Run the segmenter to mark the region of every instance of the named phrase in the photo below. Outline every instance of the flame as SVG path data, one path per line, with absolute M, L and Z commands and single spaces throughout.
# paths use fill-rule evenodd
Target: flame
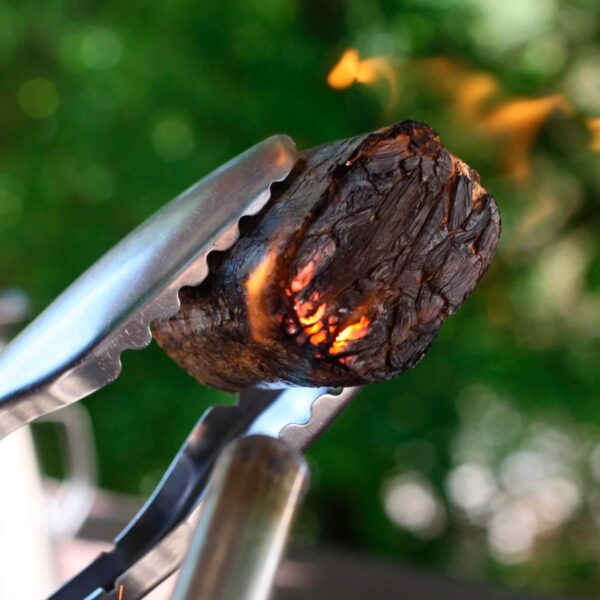
M 427 73 L 427 82 L 434 86 L 437 90 L 451 98 L 453 108 L 459 118 L 469 121 L 481 119 L 484 103 L 500 90 L 499 82 L 489 73 L 482 71 L 473 71 L 461 63 L 446 57 L 437 56 L 417 61 L 416 65 L 420 73 Z
M 382 80 L 387 81 L 390 91 L 389 105 L 393 106 L 396 102 L 397 96 L 397 83 L 396 72 L 390 59 L 380 56 L 365 59 L 361 59 L 359 53 L 356 49 L 351 48 L 346 50 L 327 76 L 327 84 L 334 89 L 343 89 L 359 83 L 372 86 Z
M 476 125 L 484 136 L 494 135 L 494 143 L 500 149 L 507 173 L 514 178 L 522 180 L 529 176 L 531 150 L 542 125 L 554 111 L 560 110 L 566 114 L 572 114 L 572 107 L 563 95 L 557 94 L 539 98 L 520 98 L 512 99 L 494 107 L 487 106 L 488 101 L 503 91 L 501 84 L 492 74 L 482 71 L 474 71 L 464 64 L 446 57 L 431 57 L 417 62 L 420 72 L 427 74 L 427 80 L 441 93 L 449 97 L 456 116 L 471 126 Z M 600 133 L 598 133 L 598 141 L 592 140 L 592 147 L 600 149 Z M 594 125 L 588 122 L 588 127 L 594 136 Z
M 596 152 L 600 152 L 600 118 L 590 118 L 586 120 L 586 125 L 592 136 L 590 143 L 590 149 Z
M 260 343 L 266 343 L 269 339 L 269 334 L 271 326 L 268 309 L 265 305 L 264 288 L 269 276 L 272 272 L 276 261 L 276 257 L 274 249 L 270 249 L 267 254 L 249 276 L 245 284 L 246 296 L 246 301 L 251 333 L 254 340 Z
M 477 72 L 465 76 L 455 98 L 456 108 L 459 117 L 467 121 L 481 117 L 482 108 L 486 101 L 492 97 L 497 92 L 499 88 L 498 82 L 490 74 L 483 72 Z
M 333 355 L 338 354 L 343 351 L 348 346 L 350 342 L 360 339 L 366 336 L 369 332 L 370 320 L 365 316 L 361 316 L 358 322 L 347 326 L 337 335 L 329 350 L 329 354 Z
M 509 141 L 505 153 L 505 162 L 508 172 L 517 179 L 522 179 L 528 176 L 530 169 L 529 157 L 536 137 L 544 121 L 557 109 L 569 114 L 572 110 L 570 105 L 563 95 L 557 94 L 540 98 L 520 98 L 506 102 L 486 116 L 482 124 L 484 131 L 494 135 L 503 137 Z
M 488 116 L 485 123 L 486 127 L 489 131 L 496 132 L 512 127 L 521 129 L 524 128 L 528 130 L 532 128 L 537 129 L 550 115 L 553 111 L 559 108 L 568 113 L 572 110 L 567 100 L 560 94 L 555 94 L 550 96 L 539 98 L 520 98 L 507 102 Z

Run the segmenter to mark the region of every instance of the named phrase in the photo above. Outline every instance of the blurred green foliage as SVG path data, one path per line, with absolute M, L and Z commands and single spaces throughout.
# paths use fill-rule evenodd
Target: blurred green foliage
M 32 296 L 36 313 L 116 241 L 168 199 L 244 148 L 277 131 L 292 134 L 301 148 L 360 133 L 406 118 L 425 120 L 440 132 L 443 142 L 481 173 L 483 183 L 497 197 L 505 226 L 495 265 L 458 315 L 448 321 L 423 363 L 393 382 L 369 387 L 309 454 L 314 482 L 297 534 L 305 543 L 341 544 L 452 574 L 531 588 L 596 593 L 600 589 L 600 155 L 592 152 L 588 119 L 600 117 L 600 6 L 596 0 L 230 0 L 229 2 L 142 2 L 138 0 L 0 0 L 0 287 L 19 286 Z M 130 493 L 148 493 L 196 419 L 210 403 L 230 400 L 226 395 L 201 387 L 154 348 L 124 355 L 124 377 L 85 402 L 93 417 L 104 486 Z M 516 99 L 562 94 L 570 109 L 551 111 L 540 119 L 529 148 L 523 136 L 501 135 L 486 125 L 492 114 Z M 397 100 L 389 107 L 389 81 L 332 90 L 325 82 L 345 48 L 356 47 L 363 57 L 382 56 L 394 66 Z M 485 73 L 493 81 L 494 95 L 466 120 L 458 112 L 470 74 Z M 530 163 L 529 175 L 516 179 L 504 168 L 520 147 Z M 445 70 L 432 70 L 431 57 L 446 57 Z M 523 125 L 511 120 L 501 133 L 509 134 Z

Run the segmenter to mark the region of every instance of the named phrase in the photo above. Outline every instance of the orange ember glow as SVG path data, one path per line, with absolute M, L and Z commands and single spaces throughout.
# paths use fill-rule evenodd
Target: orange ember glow
M 600 118 L 590 118 L 586 120 L 586 125 L 592 136 L 590 144 L 590 149 L 596 152 L 600 152 Z
M 352 48 L 345 51 L 339 60 L 329 73 L 327 77 L 327 84 L 334 89 L 345 89 L 356 83 L 368 85 L 374 85 L 381 81 L 387 81 L 390 91 L 389 106 L 394 105 L 397 97 L 397 85 L 396 72 L 390 59 L 383 57 L 374 57 L 362 60 L 357 50 Z
M 291 281 L 290 288 L 292 292 L 298 292 L 305 288 L 308 284 L 314 275 L 315 265 L 314 261 L 309 261 Z
M 326 309 L 326 304 L 320 304 L 314 313 L 308 315 L 298 308 L 297 312 L 299 316 L 298 315 L 298 320 L 302 326 L 312 326 L 318 323 L 321 319 Z M 307 304 L 312 307 L 311 303 L 305 303 L 304 306 Z
M 259 343 L 266 343 L 269 338 L 269 333 L 272 325 L 269 316 L 269 312 L 265 304 L 264 289 L 270 273 L 272 272 L 275 262 L 275 252 L 270 249 L 265 257 L 249 276 L 245 284 L 247 308 L 252 338 Z
M 350 325 L 346 327 L 338 334 L 329 350 L 329 354 L 333 355 L 341 353 L 346 349 L 350 342 L 361 339 L 367 335 L 369 331 L 370 320 L 365 316 L 361 316 L 359 322 Z
M 322 330 L 317 333 L 313 335 L 311 335 L 309 339 L 310 343 L 316 346 L 326 341 L 327 337 L 327 333 L 323 330 Z
M 308 336 L 312 335 L 317 333 L 323 329 L 323 325 L 321 322 L 317 322 L 317 323 L 311 326 L 305 328 L 305 331 Z
M 365 337 L 369 333 L 370 321 L 366 316 L 362 316 L 358 322 L 347 326 L 340 331 L 336 325 L 338 318 L 334 315 L 326 316 L 327 304 L 321 303 L 315 308 L 320 296 L 316 291 L 310 296 L 314 302 L 299 300 L 294 304 L 295 318 L 302 328 L 300 331 L 294 324 L 294 320 L 287 320 L 286 327 L 288 334 L 297 336 L 298 343 L 304 344 L 307 340 L 311 345 L 318 347 L 324 345 L 330 346 L 327 351 L 329 355 L 337 355 L 345 351 L 351 342 Z M 351 362 L 346 361 L 345 357 L 340 357 L 339 361 L 343 364 L 348 366 Z M 315 357 L 324 358 L 320 352 Z

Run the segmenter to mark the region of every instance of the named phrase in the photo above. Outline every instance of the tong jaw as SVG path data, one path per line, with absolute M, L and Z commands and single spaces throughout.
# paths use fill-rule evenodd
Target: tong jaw
M 0 439 L 30 421 L 77 401 L 116 379 L 121 369 L 120 355 L 124 350 L 144 348 L 151 340 L 150 325 L 152 321 L 171 317 L 179 311 L 179 289 L 200 284 L 208 275 L 207 254 L 228 249 L 238 240 L 240 218 L 258 213 L 270 200 L 272 184 L 286 179 L 297 159 L 294 142 L 288 136 L 274 136 L 248 150 L 190 188 L 145 222 L 78 279 L 0 355 Z M 193 430 L 148 502 L 115 540 L 114 549 L 102 555 L 53 595 L 51 600 L 99 599 L 116 600 L 120 586 L 126 584 L 128 598 L 140 598 L 177 569 L 188 547 L 209 474 L 219 453 L 229 441 L 244 435 L 264 434 L 280 438 L 304 452 L 323 432 L 360 389 L 292 388 L 281 390 L 245 389 L 234 406 L 216 406 L 208 410 Z
M 238 238 L 240 218 L 258 213 L 269 201 L 271 185 L 286 178 L 296 162 L 295 143 L 287 136 L 278 135 L 267 139 L 227 163 L 172 201 L 123 240 L 83 275 L 10 344 L 0 357 L 0 439 L 24 424 L 85 397 L 116 379 L 121 369 L 120 355 L 124 350 L 144 348 L 151 341 L 150 324 L 155 319 L 172 317 L 179 309 L 178 291 L 184 286 L 199 285 L 208 275 L 207 257 L 210 252 L 228 250 Z
M 261 434 L 279 438 L 303 453 L 319 437 L 339 414 L 360 391 L 359 387 L 338 389 L 324 388 L 290 388 L 278 390 L 264 390 L 253 388 L 242 391 L 236 404 L 212 406 L 201 418 L 167 471 L 166 475 L 142 510 L 116 539 L 113 554 L 119 557 L 114 571 L 103 569 L 101 557 L 49 599 L 52 600 L 73 600 L 87 594 L 86 600 L 118 600 L 118 590 L 123 586 L 130 600 L 141 599 L 178 569 L 188 550 L 202 506 L 202 500 L 210 471 L 218 456 L 227 443 L 237 437 Z M 156 537 L 147 537 L 150 530 Z M 167 518 L 166 506 L 170 509 Z

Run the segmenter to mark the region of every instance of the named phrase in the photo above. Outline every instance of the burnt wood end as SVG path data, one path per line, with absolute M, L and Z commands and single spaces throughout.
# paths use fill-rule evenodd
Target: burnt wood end
M 174 318 L 154 324 L 154 335 L 167 354 L 204 384 L 231 391 L 258 384 L 350 386 L 387 380 L 419 362 L 446 318 L 457 310 L 488 268 L 500 234 L 499 212 L 493 197 L 480 185 L 478 174 L 441 145 L 437 133 L 423 123 L 408 121 L 367 134 L 301 152 L 297 166 L 286 181 L 273 187 L 273 196 L 266 209 L 250 225 L 230 252 L 212 257 L 212 275 L 202 286 L 181 290 L 181 310 Z

